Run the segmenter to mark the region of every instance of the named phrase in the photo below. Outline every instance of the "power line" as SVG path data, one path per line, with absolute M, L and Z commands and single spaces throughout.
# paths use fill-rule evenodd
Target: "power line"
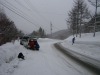
M 30 8 L 34 13 L 35 11 L 37 15 L 37 12 L 39 17 L 41 16 L 43 21 L 44 18 L 46 23 L 47 22 L 47 18 L 46 20 L 45 17 L 40 14 L 38 10 L 34 7 L 30 1 L 30 0 L 29 1 L 25 0 L 24 0 L 25 2 L 28 6 L 29 8 L 30 6 Z M 47 31 L 46 28 L 45 30 Z
M 37 25 L 25 17 L 27 14 L 25 16 L 23 16 L 25 13 L 23 14 L 23 12 L 19 9 L 10 3 L 7 0 L 4 1 L 11 5 L 10 6 L 13 6 L 9 8 L 5 3 L 0 3 L 0 4 L 2 4 L 2 5 L 14 13 L 17 14 L 19 16 L 24 19 L 31 23 L 32 24 L 39 28 L 39 26 L 36 25 Z M 27 1 L 28 4 L 27 4 L 29 7 L 32 8 L 32 5 L 30 4 L 31 2 L 30 3 Z M 15 9 L 18 9 L 20 12 L 17 11 L 17 13 Z M 11 8 L 14 7 L 15 9 Z M 38 11 L 34 10 L 39 13 Z M 23 4 L 22 6 L 24 6 Z M 56 28 L 58 30 L 58 28 Z M 51 26 L 54 27 L 54 26 Z M 21 5 L 21 3 L 20 4 Z M 16 0 L 15 1 L 16 1 Z M 31 5 L 31 6 L 30 5 Z M 24 7 L 25 8 L 25 7 Z M 28 10 L 28 9 L 27 9 Z M 30 10 L 30 9 L 29 9 Z M 20 13 L 21 12 L 21 13 Z M 22 14 L 21 13 L 22 13 Z M 40 27 L 41 27 L 41 26 Z M 47 31 L 47 30 L 46 31 Z
M 30 7 L 30 9 L 27 8 L 28 11 L 30 10 L 30 11 L 33 11 L 32 13 L 34 12 L 34 10 L 32 10 L 33 8 L 32 8 L 32 4 L 27 1 L 24 2 Z M 15 0 L 21 6 L 26 9 L 25 6 L 21 2 L 18 2 L 17 0 Z M 33 16 L 32 14 L 31 16 Z M 46 31 L 48 31 L 45 29 Z M 31 5 L 31 6 L 30 5 Z M 36 11 L 36 10 L 35 11 Z M 38 11 L 37 11 L 38 12 Z M 41 26 L 40 26 L 41 27 Z
M 38 10 L 33 6 L 32 2 L 30 2 L 30 0 L 29 1 L 25 0 L 25 3 L 30 7 L 33 12 L 36 11 L 34 12 L 38 13 L 38 15 L 42 17 L 42 19 L 43 17 L 46 23 L 47 21 L 47 19 L 43 16 L 42 16 Z M 62 14 L 52 13 L 48 13 L 51 14 L 60 15 L 64 15 L 66 14 Z M 53 26 L 55 29 L 60 30 L 57 26 L 56 28 L 53 24 L 52 28 Z M 49 22 L 49 21 L 48 20 L 48 22 Z
M 6 0 L 4 1 L 6 2 L 16 9 L 19 10 L 22 14 L 20 15 L 24 15 L 24 13 L 26 17 L 26 15 L 29 16 L 27 14 L 22 11 L 16 7 Z M 36 25 L 35 22 L 34 25 Z M 30 17 L 32 17 L 31 15 Z M 27 16 L 26 18 L 28 18 Z M 13 9 L 13 8 L 12 7 L 12 9 Z M 38 24 L 38 26 L 39 26 L 39 25 Z
M 20 2 L 16 0 L 14 1 L 22 7 L 28 10 L 29 11 L 30 10 L 31 12 L 31 9 L 30 9 L 25 6 Z M 32 13 L 30 14 L 32 15 L 28 14 L 32 19 L 34 17 Z M 39 23 L 38 26 L 40 26 Z M 19 8 L 19 10 L 20 10 L 20 9 Z M 26 15 L 27 15 L 27 14 L 26 13 Z M 32 16 L 33 16 L 33 17 L 32 18 Z
M 38 26 L 29 20 L 30 19 L 25 18 L 25 16 L 22 16 L 20 12 L 20 15 L 18 11 L 18 13 L 12 8 L 8 8 L 10 7 L 5 4 L 6 3 L 1 3 L 0 1 L 1 6 L 2 5 L 14 13 L 27 21 L 35 26 L 39 28 L 40 27 L 42 26 Z M 7 1 L 7 3 L 8 3 L 8 2 Z M 47 31 L 47 30 L 46 29 L 46 31 Z
M 25 0 L 25 2 L 32 10 L 33 11 L 34 11 L 39 14 L 39 16 L 43 17 L 46 23 L 47 22 L 47 18 L 46 20 L 45 17 L 41 15 L 40 14 L 38 10 L 36 10 L 36 9 L 32 4 L 30 1 L 30 0 L 29 1 Z M 60 29 L 58 27 L 52 26 L 53 27 L 58 30 Z M 33 10 L 33 8 L 34 8 L 34 9 Z M 61 15 L 61 14 L 60 13 L 60 15 Z M 64 14 L 63 13 L 63 15 L 64 15 Z M 49 21 L 48 20 L 48 22 L 49 22 Z
M 21 15 L 17 13 L 13 10 L 8 7 L 0 2 L 1 6 L 2 5 L 14 13 L 24 19 L 32 24 L 35 24 Z M 35 26 L 37 27 L 36 24 Z
M 42 15 L 41 16 L 38 10 L 36 10 L 36 9 L 32 4 L 30 1 L 25 0 L 25 2 L 28 6 L 28 8 L 29 6 L 34 13 L 35 10 L 36 14 L 37 12 L 39 16 L 43 17 L 46 21 L 44 22 L 47 22 L 47 18 L 46 20 Z M 24 5 L 20 5 L 23 3 L 16 1 L 18 0 L 15 0 L 18 4 L 25 8 Z M 60 29 L 54 26 L 51 27 L 53 27 L 58 30 Z M 30 10 L 29 8 L 28 10 Z M 33 8 L 34 8 L 34 9 L 33 10 Z
M 30 0 L 29 1 L 25 0 L 25 3 L 31 8 L 33 12 L 35 11 L 38 15 L 42 17 L 42 19 L 44 19 L 46 23 L 47 21 L 50 22 L 50 21 L 47 20 L 43 15 L 41 15 L 39 11 L 34 7 L 30 1 Z M 33 10 L 33 8 L 34 8 L 34 9 Z
M 15 0 L 15 2 L 25 9 L 29 11 L 31 11 L 31 9 L 30 9 L 25 6 L 20 2 L 17 0 Z M 32 13 L 34 12 L 31 12 L 31 15 L 29 14 L 32 19 L 34 17 Z M 32 16 L 33 16 L 33 17 L 32 18 Z M 39 24 L 39 26 L 40 26 L 40 25 Z
M 25 6 L 20 2 L 17 0 L 14 1 L 24 8 L 28 10 L 31 10 Z

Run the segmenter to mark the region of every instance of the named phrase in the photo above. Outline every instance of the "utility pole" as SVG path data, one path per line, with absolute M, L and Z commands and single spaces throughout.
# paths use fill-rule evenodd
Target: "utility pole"
M 52 37 L 52 23 L 50 22 L 51 34 L 51 39 Z
M 98 8 L 97 4 L 97 0 L 96 0 L 96 4 L 95 15 L 95 20 L 94 29 L 94 33 L 93 37 L 95 37 L 96 27 L 96 23 L 97 11 L 97 6 Z

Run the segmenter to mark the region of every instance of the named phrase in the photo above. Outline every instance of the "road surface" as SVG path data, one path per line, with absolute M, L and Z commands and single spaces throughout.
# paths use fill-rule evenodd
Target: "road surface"
M 37 51 L 28 50 L 24 48 L 23 51 L 25 56 L 25 60 L 21 61 L 18 62 L 18 66 L 17 67 L 12 75 L 94 75 L 94 74 L 85 68 L 81 66 L 79 66 L 81 65 L 75 62 L 71 59 L 65 55 L 55 48 L 53 44 L 59 41 L 55 40 L 49 40 L 49 39 L 45 41 L 43 40 L 39 40 L 40 48 L 40 49 L 41 50 Z M 21 48 L 19 49 L 21 49 L 24 47 L 20 46 Z

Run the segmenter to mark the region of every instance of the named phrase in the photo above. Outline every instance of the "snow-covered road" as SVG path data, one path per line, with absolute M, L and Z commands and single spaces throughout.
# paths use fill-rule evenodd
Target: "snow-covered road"
M 84 68 L 83 68 L 78 64 L 74 62 L 74 61 L 70 59 L 54 48 L 53 44 L 59 41 L 56 40 L 44 39 L 45 40 L 41 39 L 39 41 L 41 49 L 40 47 L 40 51 L 33 51 L 25 49 L 23 49 L 23 53 L 25 54 L 25 60 L 19 62 L 18 66 L 12 75 L 67 75 L 65 74 L 70 75 L 94 75 L 92 74 Z
M 44 38 L 46 39 L 39 39 L 38 41 L 40 45 L 40 50 L 38 51 L 34 51 L 24 48 L 26 47 L 21 46 L 19 42 L 17 41 L 16 40 L 14 44 L 10 43 L 5 44 L 2 46 L 0 46 L 0 75 L 95 75 L 85 68 L 78 63 L 68 57 L 55 48 L 53 44 L 59 42 L 61 42 L 61 40 L 55 40 Z M 19 60 L 17 57 L 17 56 L 19 52 L 22 52 L 25 56 L 25 60 Z

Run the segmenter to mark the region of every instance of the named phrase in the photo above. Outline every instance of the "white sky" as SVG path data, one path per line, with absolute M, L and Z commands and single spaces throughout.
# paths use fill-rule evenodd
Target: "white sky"
M 20 12 L 21 14 L 21 16 L 23 16 L 27 19 L 33 23 L 33 24 L 30 23 L 22 18 L 15 14 L 11 11 L 7 10 L 9 9 L 4 8 L 6 13 L 7 13 L 7 17 L 8 15 L 10 19 L 14 21 L 17 27 L 25 32 L 29 33 L 33 31 L 34 30 L 35 30 L 39 29 L 40 25 L 46 32 L 46 33 L 50 33 L 50 22 L 52 22 L 53 28 L 53 32 L 64 29 L 68 29 L 67 28 L 66 20 L 68 12 L 70 11 L 73 6 L 73 0 L 8 0 L 10 1 L 6 0 L 2 0 L 3 4 L 7 4 L 7 8 L 8 7 L 14 10 L 15 12 L 16 10 L 16 13 Z M 7 3 L 8 2 L 10 3 Z

